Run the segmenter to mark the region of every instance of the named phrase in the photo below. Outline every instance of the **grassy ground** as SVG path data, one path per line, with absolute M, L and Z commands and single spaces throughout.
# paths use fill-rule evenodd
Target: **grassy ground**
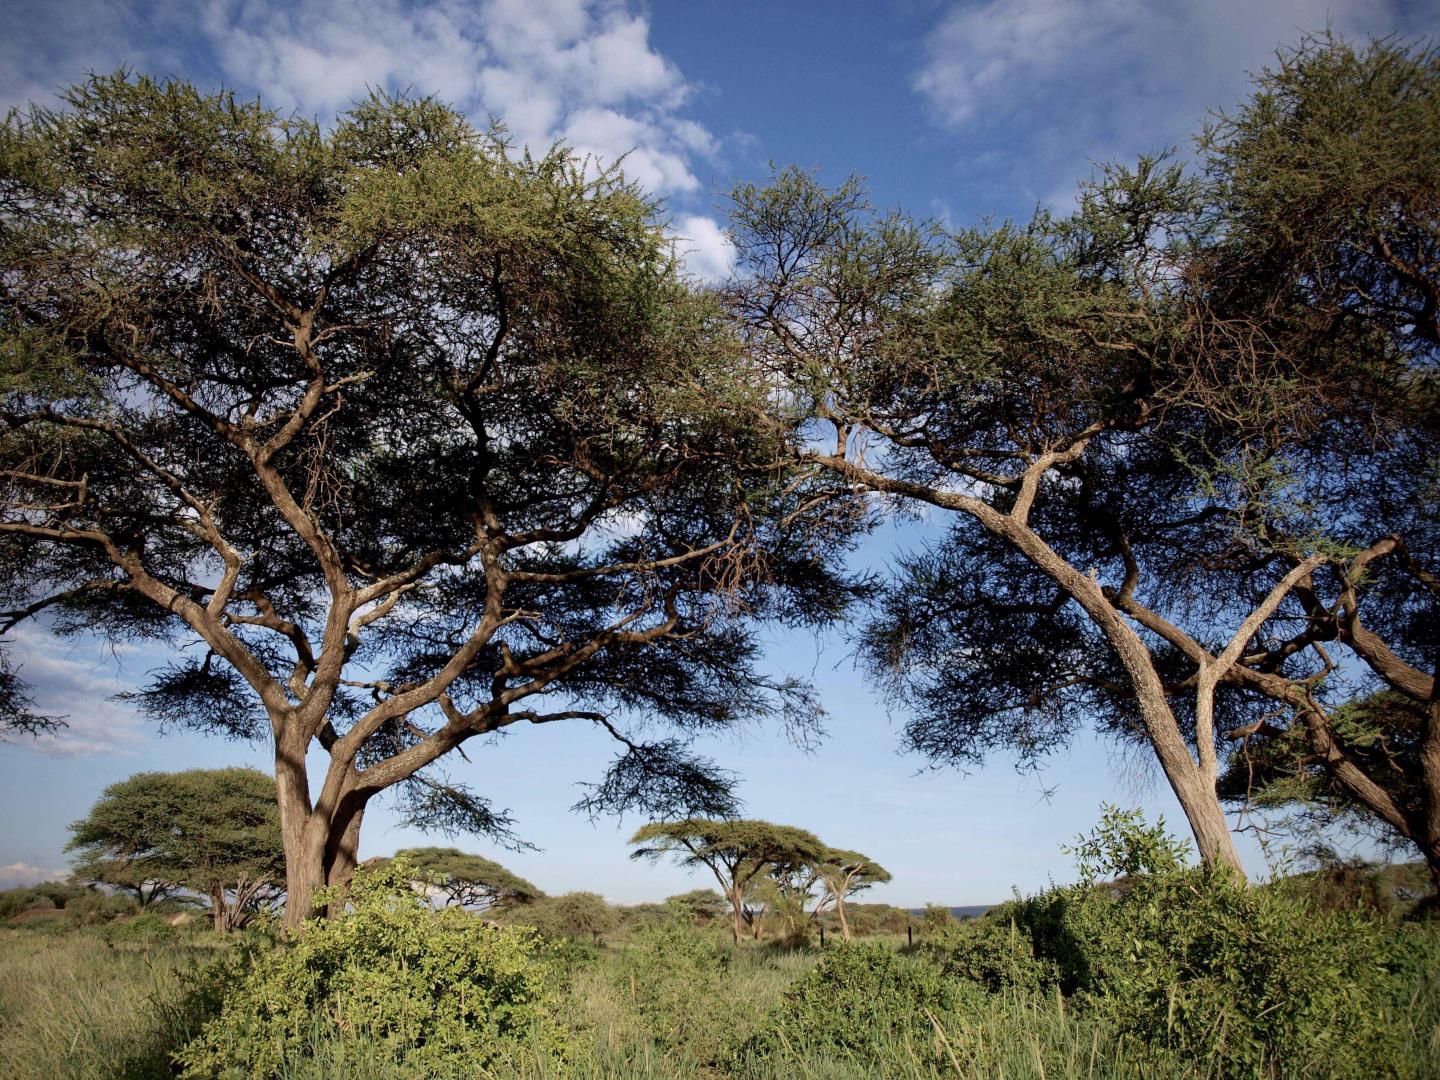
M 202 957 L 212 954 L 217 944 L 202 938 L 193 943 L 152 945 L 110 944 L 95 934 L 81 931 L 59 934 L 0 930 L 0 1074 L 11 1080 L 137 1080 L 169 1076 L 169 1051 L 189 1037 L 193 1024 L 179 1009 L 180 973 Z
M 477 1080 L 784 1080 L 959 1080 L 1173 1080 L 1201 1075 L 1179 1066 L 1143 1066 L 1122 1040 L 1076 1013 L 1058 998 L 998 993 L 962 1016 L 932 1016 L 919 1032 L 890 1039 L 882 1073 L 832 1049 L 817 1053 L 798 1046 L 786 1065 L 733 1053 L 793 984 L 818 961 L 818 950 L 785 951 L 766 947 L 742 946 L 714 973 L 665 964 L 632 944 L 620 941 L 576 962 L 564 1000 L 564 1019 L 576 1033 L 575 1053 L 565 1066 L 524 1048 L 493 1071 L 473 1074 Z M 168 1055 L 196 1029 L 196 1019 L 179 1006 L 185 969 L 222 947 L 206 934 L 184 944 L 111 945 L 92 933 L 49 934 L 0 930 L 0 1077 L 15 1080 L 158 1080 L 172 1075 Z M 423 1080 L 420 1076 L 360 1040 L 341 1041 L 316 1034 L 309 1054 L 285 1075 L 285 1080 Z M 1405 1076 L 1418 1080 L 1440 1077 L 1440 1008 L 1433 993 L 1414 1002 Z

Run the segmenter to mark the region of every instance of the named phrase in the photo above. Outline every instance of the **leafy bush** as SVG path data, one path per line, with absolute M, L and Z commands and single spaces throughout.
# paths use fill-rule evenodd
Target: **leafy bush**
M 638 1034 L 667 1055 L 691 1064 L 709 1063 L 731 1042 L 735 1029 L 751 1018 L 747 999 L 735 992 L 732 977 L 732 951 L 685 921 L 675 919 L 637 935 L 631 944 L 621 952 L 611 970 L 612 992 L 637 1022 Z
M 1030 933 L 1020 928 L 1007 905 L 984 918 L 952 923 L 928 935 L 923 942 L 922 949 L 937 962 L 946 975 L 976 982 L 992 992 L 1011 990 L 1033 994 L 1053 990 L 1059 982 L 1057 966 L 1052 960 L 1036 956 Z
M 134 916 L 105 923 L 98 930 L 99 935 L 111 944 L 128 943 L 152 943 L 173 941 L 180 935 L 164 916 L 151 912 L 144 912 Z
M 546 937 L 555 938 L 565 937 L 587 942 L 613 931 L 619 924 L 619 914 L 597 894 L 589 892 L 573 892 L 557 896 L 539 898 L 529 903 L 495 914 L 511 925 L 533 927 Z
M 415 873 L 398 859 L 374 871 L 357 873 L 347 910 L 332 920 L 309 924 L 287 947 L 246 950 L 238 961 L 225 961 L 209 972 L 199 991 L 229 984 L 221 1011 L 177 1057 L 187 1077 L 274 1077 L 293 1066 L 317 1038 L 353 1040 L 393 1056 L 408 1071 L 434 1078 L 473 1076 L 523 1042 L 561 1057 L 566 1033 L 554 1018 L 558 980 L 548 949 L 531 929 L 493 927 L 460 908 L 431 911 L 409 885 Z
M 924 956 L 907 956 L 880 944 L 842 944 L 826 951 L 819 963 L 787 990 L 783 999 L 739 1050 L 738 1059 L 749 1067 L 762 1063 L 836 1059 L 847 1061 L 882 1076 L 888 1068 L 908 1066 L 910 1059 L 942 1067 L 947 1058 L 936 1030 L 942 1018 L 981 997 L 979 990 L 945 976 L 939 967 Z
M 1016 927 L 1029 933 L 1035 959 L 1053 964 L 1062 988 L 1087 1012 L 1168 1059 L 1173 1055 L 1216 1077 L 1288 1076 L 1373 1077 L 1376 1062 L 1391 1058 L 1398 1019 L 1393 990 L 1400 969 L 1394 932 L 1349 912 L 1327 914 L 1274 888 L 1249 887 L 1228 872 L 1184 867 L 1184 848 L 1134 815 L 1108 809 L 1100 828 L 1076 849 L 1083 881 L 1075 886 L 1054 889 L 1014 906 Z M 1117 883 L 1101 884 L 1096 880 L 1104 873 L 1123 875 Z

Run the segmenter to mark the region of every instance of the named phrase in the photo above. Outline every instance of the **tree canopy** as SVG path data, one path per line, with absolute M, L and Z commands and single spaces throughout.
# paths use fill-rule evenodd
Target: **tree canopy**
M 143 907 L 182 888 L 208 896 L 216 929 L 222 932 L 246 924 L 260 906 L 276 897 L 284 872 L 274 781 L 250 767 L 175 772 L 141 772 L 106 788 L 87 817 L 72 824 L 68 850 L 76 852 L 75 876 L 132 892 Z
M 759 879 L 779 867 L 806 865 L 818 861 L 826 849 L 816 836 L 806 830 L 749 819 L 692 819 L 652 822 L 640 828 L 629 841 L 635 848 L 631 857 L 654 861 L 672 857 L 681 867 L 705 867 L 713 874 L 732 912 L 734 941 L 741 940 L 746 891 Z
M 777 428 L 753 419 L 767 391 L 744 380 L 712 300 L 683 279 L 655 206 L 616 171 L 590 172 L 563 147 L 532 157 L 433 100 L 374 95 L 329 126 L 181 82 L 98 75 L 67 94 L 63 108 L 14 112 L 0 131 L 0 597 L 3 629 L 43 613 L 57 632 L 195 643 L 130 697 L 158 722 L 273 742 L 287 874 L 287 919 L 307 917 L 317 888 L 349 879 L 367 801 L 391 789 L 414 820 L 506 838 L 510 818 L 442 773 L 442 758 L 468 741 L 526 723 L 594 723 L 616 738 L 619 754 L 582 808 L 730 813 L 729 777 L 686 750 L 688 735 L 764 716 L 812 726 L 818 712 L 807 686 L 761 673 L 750 626 L 764 618 L 801 626 L 834 617 L 852 593 L 823 563 L 844 544 L 808 542 L 813 516 L 804 486 L 776 469 Z M 312 779 L 305 760 L 317 746 L 328 764 Z M 636 734 L 643 719 L 670 729 L 649 741 Z
M 1361 50 L 1326 37 L 1307 42 L 1258 77 L 1254 96 L 1205 132 L 1198 173 L 1157 157 L 1099 170 L 1070 214 L 961 230 L 871 210 L 856 181 L 828 190 L 797 169 L 736 190 L 734 216 L 740 268 L 728 302 L 758 376 L 781 388 L 794 418 L 792 456 L 843 497 L 869 490 L 873 514 L 944 511 L 948 530 L 935 542 L 900 559 L 863 637 L 862 654 L 879 683 L 910 711 L 905 741 L 937 763 L 967 766 L 1002 748 L 1035 765 L 1086 721 L 1150 747 L 1185 811 L 1205 862 L 1239 865 L 1215 786 L 1234 739 L 1295 729 L 1333 780 L 1440 861 L 1440 716 L 1427 719 L 1420 742 L 1435 749 L 1426 796 L 1402 808 L 1341 736 L 1332 711 L 1362 690 L 1386 686 L 1432 708 L 1436 593 L 1436 404 L 1437 188 L 1440 154 L 1440 66 L 1433 52 L 1386 42 Z M 1359 661 L 1360 688 L 1331 650 L 1338 643 Z
M 525 903 L 545 896 L 539 888 L 492 860 L 454 848 L 427 847 L 404 849 L 397 852 L 395 858 L 403 860 L 446 898 L 446 904 L 483 909 L 499 904 Z

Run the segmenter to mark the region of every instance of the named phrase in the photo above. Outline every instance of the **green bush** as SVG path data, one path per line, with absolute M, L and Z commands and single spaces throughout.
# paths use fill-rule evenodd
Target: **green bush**
M 780 1005 L 770 1013 L 738 1051 L 737 1061 L 746 1071 L 783 1062 L 796 1066 L 804 1060 L 844 1060 L 875 1075 L 884 1075 L 888 1069 L 907 1067 L 911 1060 L 941 1069 L 948 1058 L 936 1030 L 943 1018 L 983 997 L 980 991 L 944 975 L 939 966 L 923 955 L 907 956 L 880 944 L 841 944 L 827 951 L 817 965 L 788 988 Z
M 589 943 L 615 930 L 619 924 L 619 913 L 597 894 L 588 892 L 573 892 L 558 896 L 538 898 L 528 903 L 496 912 L 496 917 L 511 925 L 533 927 L 549 938 L 569 938 Z
M 151 912 L 144 912 L 134 916 L 105 923 L 96 930 L 102 938 L 112 944 L 129 943 L 145 944 L 174 941 L 179 935 L 177 930 L 164 916 Z
M 732 1040 L 734 1031 L 749 1019 L 748 1000 L 736 994 L 732 978 L 732 950 L 683 920 L 673 919 L 663 925 L 638 933 L 632 943 L 619 954 L 610 969 L 612 992 L 630 1017 L 635 1018 L 637 1033 L 663 1053 L 686 1063 L 703 1064 L 713 1061 Z
M 223 962 L 208 973 L 198 992 L 225 987 L 222 1010 L 177 1057 L 186 1077 L 274 1077 L 293 1068 L 318 1038 L 353 1043 L 391 1055 L 407 1072 L 434 1078 L 475 1076 L 519 1045 L 539 1046 L 558 1058 L 565 1053 L 566 1033 L 554 1017 L 559 979 L 547 946 L 528 928 L 495 928 L 458 907 L 432 912 L 410 886 L 415 873 L 397 859 L 375 871 L 357 873 L 347 909 L 333 920 L 311 923 L 286 946 L 245 950 L 238 960 Z
M 921 946 L 922 950 L 936 961 L 946 975 L 979 983 L 992 993 L 1011 989 L 1032 995 L 1053 990 L 1059 983 L 1058 969 L 1053 960 L 1036 956 L 1030 932 L 1021 929 L 1008 905 L 985 918 L 952 923 L 926 936 Z
M 1018 929 L 1029 933 L 1035 959 L 1052 964 L 1061 986 L 1086 1012 L 1164 1058 L 1188 1061 L 1205 1075 L 1220 1077 L 1291 1076 L 1372 1077 L 1378 1062 L 1394 1059 L 1399 1025 L 1397 980 L 1415 984 L 1398 959 L 1397 932 L 1351 912 L 1325 913 L 1279 889 L 1248 886 L 1227 871 L 1184 867 L 1182 847 L 1134 815 L 1108 810 L 1100 828 L 1078 847 L 1082 883 L 1052 890 L 1016 905 L 1011 912 Z M 1101 884 L 1096 879 L 1105 873 L 1123 875 L 1117 883 Z

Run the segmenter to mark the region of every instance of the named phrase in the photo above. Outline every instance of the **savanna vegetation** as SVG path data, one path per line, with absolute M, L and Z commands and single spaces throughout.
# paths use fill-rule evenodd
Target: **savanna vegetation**
M 616 170 L 595 170 L 559 146 L 538 157 L 433 100 L 375 94 L 328 126 L 185 84 L 120 73 L 77 85 L 61 107 L 11 114 L 0 145 L 0 634 L 37 618 L 54 632 L 173 643 L 175 659 L 127 697 L 155 721 L 269 744 L 274 778 L 245 769 L 139 774 L 110 788 L 72 829 L 75 878 L 0 894 L 0 1066 L 8 1077 L 259 1078 L 824 1077 L 1417 1078 L 1440 1076 L 1440 306 L 1440 53 L 1398 41 L 1352 45 L 1325 35 L 1281 54 L 1238 108 L 1213 115 L 1188 162 L 1167 154 L 1098 169 L 1070 213 L 963 229 L 871 208 L 858 179 L 830 189 L 793 167 L 732 193 L 736 274 L 719 288 L 686 277 L 654 203 Z M 904 720 L 904 743 L 935 765 L 977 766 L 997 750 L 1036 766 L 1088 725 L 1153 759 L 1182 808 L 1192 841 L 1113 808 L 1073 848 L 1076 878 L 965 921 L 855 900 L 892 871 L 805 828 L 741 817 L 731 775 L 694 751 L 694 737 L 768 717 L 803 744 L 821 732 L 815 687 L 767 672 L 760 643 L 774 627 L 852 631 L 857 657 Z M 601 728 L 617 751 L 576 809 L 642 815 L 633 857 L 694 869 L 705 888 L 625 909 L 590 891 L 555 895 L 465 848 L 418 848 L 359 864 L 366 807 L 385 796 L 412 825 L 518 846 L 511 816 L 441 770 L 488 735 L 551 722 Z M 1246 826 L 1318 843 L 1347 827 L 1388 844 L 1401 860 L 1383 869 L 1325 859 L 1304 873 L 1246 881 L 1226 807 Z M 869 575 L 847 558 L 879 525 L 925 514 L 936 538 Z M 0 725 L 22 736 L 65 722 L 42 714 L 0 641 Z

